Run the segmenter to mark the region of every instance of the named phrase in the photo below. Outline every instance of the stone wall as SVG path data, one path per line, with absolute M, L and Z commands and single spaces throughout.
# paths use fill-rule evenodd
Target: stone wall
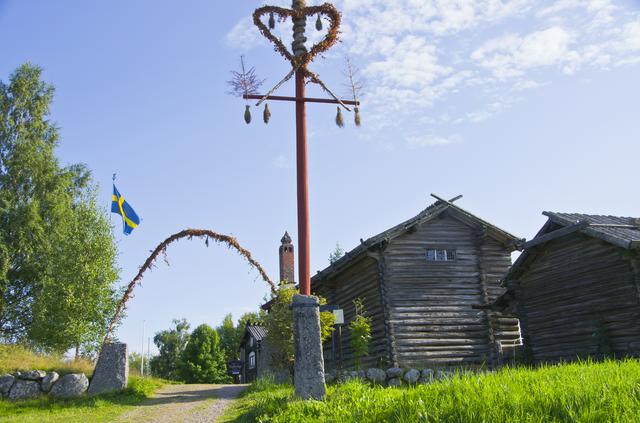
M 365 380 L 377 385 L 396 387 L 406 385 L 426 384 L 436 380 L 444 379 L 452 376 L 456 373 L 452 370 L 434 369 L 427 368 L 423 369 L 404 369 L 396 367 L 387 369 L 373 368 L 357 371 L 336 371 L 338 370 L 330 371 L 325 374 L 325 379 L 327 383 L 339 383 L 354 379 Z
M 46 372 L 39 370 L 30 370 L 32 371 L 18 372 L 11 374 L 7 374 L 0 376 L 0 394 L 2 398 L 6 398 L 10 400 L 18 400 L 33 399 L 45 394 L 55 398 L 60 398 L 64 399 L 77 397 L 83 395 L 87 390 L 89 386 L 89 379 L 82 373 L 72 374 L 68 374 L 61 377 L 55 372 Z

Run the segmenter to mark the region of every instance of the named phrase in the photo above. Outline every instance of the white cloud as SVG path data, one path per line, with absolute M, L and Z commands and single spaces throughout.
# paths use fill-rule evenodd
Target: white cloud
M 488 69 L 498 78 L 506 78 L 523 75 L 528 69 L 547 66 L 569 65 L 576 57 L 576 53 L 571 50 L 572 36 L 566 29 L 558 27 L 554 27 L 534 32 L 523 37 L 513 34 L 509 34 L 495 39 L 489 40 L 482 46 L 474 51 L 471 55 L 471 59 Z
M 436 146 L 443 146 L 453 144 L 458 142 L 458 136 L 447 137 L 443 137 L 431 134 L 425 135 L 413 136 L 407 137 L 407 147 L 411 149 L 417 149 Z
M 262 43 L 262 37 L 261 35 L 254 25 L 251 17 L 243 19 L 236 23 L 234 27 L 225 35 L 225 40 L 229 47 L 248 50 Z
M 272 161 L 272 166 L 277 169 L 290 169 L 291 167 L 291 162 L 283 155 L 277 155 Z
M 347 53 L 359 64 L 368 82 L 363 112 L 367 123 L 365 130 L 376 132 L 382 129 L 400 127 L 410 122 L 424 125 L 448 126 L 458 123 L 477 123 L 487 120 L 509 107 L 527 91 L 552 82 L 559 75 L 577 75 L 586 68 L 603 70 L 640 63 L 640 11 L 611 0 L 552 0 L 543 2 L 524 0 L 335 0 L 336 7 L 343 12 L 342 41 L 331 53 L 336 56 Z M 260 43 L 268 47 L 248 18 L 237 24 L 227 35 L 227 43 L 235 48 L 249 49 Z M 441 142 L 450 138 L 426 137 L 412 137 L 409 147 Z M 289 46 L 290 26 L 279 25 L 276 32 Z M 310 29 L 310 44 L 322 34 Z M 455 102 L 446 109 L 447 119 L 433 118 L 444 115 L 442 105 Z M 279 5 L 288 6 L 291 0 L 275 0 Z M 339 84 L 330 79 L 326 81 L 333 89 Z

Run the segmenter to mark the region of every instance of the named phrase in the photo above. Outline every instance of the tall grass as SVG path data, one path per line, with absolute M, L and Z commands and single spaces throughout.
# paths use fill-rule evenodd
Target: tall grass
M 34 370 L 55 371 L 61 374 L 76 373 L 84 373 L 89 377 L 93 374 L 94 365 L 91 361 L 86 359 L 72 360 L 66 360 L 60 355 L 38 354 L 22 346 L 14 345 L 0 344 L 0 374 L 9 373 L 22 370 Z
M 598 363 L 585 362 L 535 368 L 506 368 L 494 373 L 460 374 L 430 384 L 407 388 L 393 388 L 373 387 L 365 383 L 356 381 L 329 388 L 326 402 L 302 401 L 294 399 L 291 387 L 257 385 L 242 399 L 237 407 L 229 412 L 225 421 L 314 422 L 503 422 L 640 422 L 640 362 L 633 359 L 621 362 L 613 361 Z

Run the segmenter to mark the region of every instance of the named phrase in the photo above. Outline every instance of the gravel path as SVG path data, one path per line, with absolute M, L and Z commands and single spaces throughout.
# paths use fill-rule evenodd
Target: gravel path
M 153 397 L 144 401 L 133 410 L 128 412 L 116 421 L 120 422 L 184 422 L 188 423 L 213 422 L 219 417 L 227 406 L 245 389 L 247 385 L 226 385 L 192 384 L 190 385 L 168 385 L 159 390 Z

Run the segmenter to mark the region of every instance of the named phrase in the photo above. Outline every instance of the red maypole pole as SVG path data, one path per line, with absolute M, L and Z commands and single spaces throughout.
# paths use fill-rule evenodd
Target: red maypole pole
M 297 194 L 298 226 L 299 262 L 299 290 L 301 295 L 310 295 L 310 245 L 309 222 L 308 176 L 307 153 L 306 122 L 305 81 L 303 73 L 299 70 L 295 74 L 296 82 L 296 146 L 297 168 Z

